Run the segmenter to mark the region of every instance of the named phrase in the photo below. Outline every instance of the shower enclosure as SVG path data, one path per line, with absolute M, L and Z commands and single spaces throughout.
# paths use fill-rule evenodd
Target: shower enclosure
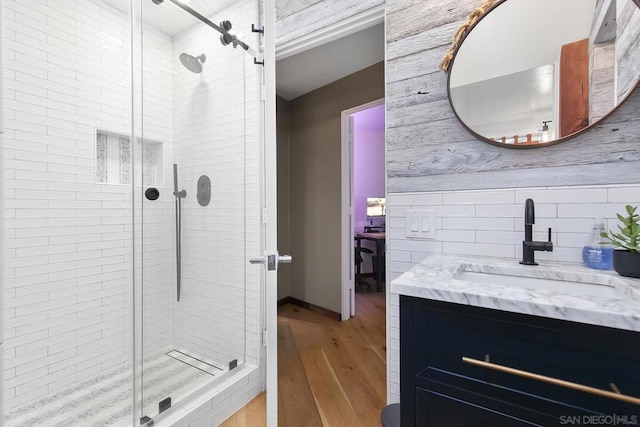
M 65 426 L 188 425 L 179 418 L 206 400 L 201 419 L 219 422 L 264 388 L 262 363 L 263 275 L 246 260 L 264 251 L 264 229 L 260 213 L 263 202 L 261 142 L 264 121 L 261 100 L 263 35 L 251 29 L 263 26 L 259 0 L 0 0 L 4 16 L 4 198 L 5 202 L 4 403 L 5 426 Z

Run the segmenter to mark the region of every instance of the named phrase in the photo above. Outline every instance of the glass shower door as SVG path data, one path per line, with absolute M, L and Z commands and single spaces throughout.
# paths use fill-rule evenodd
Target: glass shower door
M 245 50 L 222 43 L 220 34 L 171 0 L 157 6 L 150 0 L 143 0 L 140 5 L 142 18 L 134 56 L 140 56 L 140 79 L 138 84 L 140 128 L 137 149 L 139 183 L 136 197 L 141 208 L 140 229 L 136 237 L 140 258 L 139 317 L 139 414 L 142 421 L 147 421 L 206 387 L 216 385 L 247 361 L 259 365 L 260 351 L 257 327 L 248 338 L 247 323 L 258 324 L 260 316 L 260 277 L 247 271 L 247 251 L 255 252 L 259 243 L 258 188 L 258 112 L 257 67 Z M 256 39 L 249 30 L 257 14 L 257 1 L 236 2 L 219 12 L 211 9 L 210 2 L 191 1 L 188 8 L 212 22 L 231 21 L 234 29 L 247 28 L 251 42 Z M 185 22 L 181 30 L 170 30 L 160 25 L 152 26 L 144 17 L 160 11 Z

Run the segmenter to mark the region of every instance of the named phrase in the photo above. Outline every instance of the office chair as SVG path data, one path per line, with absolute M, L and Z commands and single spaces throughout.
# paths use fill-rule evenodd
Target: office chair
M 356 236 L 354 239 L 356 243 L 355 249 L 355 264 L 356 268 L 355 275 L 355 282 L 356 290 L 358 285 L 366 286 L 368 292 L 371 292 L 371 287 L 369 283 L 363 280 L 362 265 L 364 261 L 362 254 L 372 254 L 372 265 L 375 266 L 373 258 L 373 250 L 361 246 L 361 241 L 363 238 Z M 373 272 L 373 277 L 376 277 L 376 271 Z

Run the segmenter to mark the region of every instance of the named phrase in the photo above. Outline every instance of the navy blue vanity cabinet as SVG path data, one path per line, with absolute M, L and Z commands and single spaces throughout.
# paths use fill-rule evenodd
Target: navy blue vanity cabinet
M 400 296 L 400 344 L 401 418 L 402 426 L 449 427 L 590 425 L 640 425 L 640 406 L 570 388 L 496 370 L 463 361 L 463 357 L 549 377 L 608 391 L 616 386 L 625 395 L 640 397 L 640 333 L 553 319 L 411 297 Z M 606 424 L 607 417 L 615 417 L 617 424 Z

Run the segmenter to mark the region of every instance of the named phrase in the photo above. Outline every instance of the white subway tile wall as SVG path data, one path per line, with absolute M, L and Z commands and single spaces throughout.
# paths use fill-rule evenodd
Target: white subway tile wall
M 527 198 L 532 198 L 535 203 L 536 222 L 534 226 L 534 240 L 547 240 L 547 227 L 552 227 L 553 252 L 537 252 L 535 259 L 582 263 L 581 250 L 587 239 L 595 218 L 599 217 L 605 220 L 605 226 L 609 229 L 616 229 L 616 213 L 623 213 L 625 204 L 640 205 L 640 185 L 614 186 L 554 187 L 495 190 L 389 194 L 388 199 L 389 208 L 387 234 L 387 284 L 431 254 L 470 255 L 494 256 L 518 259 L 522 257 L 522 242 L 524 235 L 524 203 Z M 399 295 L 390 293 L 388 301 L 388 396 L 390 404 L 399 400 Z M 434 209 L 437 215 L 435 240 L 407 240 L 405 232 L 405 215 L 409 209 Z
M 95 183 L 96 129 L 129 135 L 129 17 L 98 0 L 32 1 L 6 0 L 5 5 L 5 161 L 5 339 L 5 407 L 9 409 L 99 374 L 131 360 L 131 187 Z M 218 36 L 205 26 L 173 38 L 145 25 L 143 56 L 143 137 L 163 143 L 164 183 L 158 201 L 142 201 L 142 245 L 144 352 L 148 354 L 176 346 L 194 350 L 220 361 L 241 358 L 246 339 L 247 362 L 260 364 L 260 270 L 246 267 L 246 257 L 259 253 L 258 182 L 258 99 L 255 66 L 241 51 L 219 46 Z M 178 162 L 181 188 L 187 188 L 183 225 L 184 304 L 175 302 L 174 219 L 172 163 Z M 257 4 L 243 0 L 222 14 L 239 28 L 248 28 L 255 20 Z M 212 53 L 202 75 L 190 74 L 176 60 L 182 51 L 200 55 L 200 50 Z M 209 208 L 197 206 L 195 183 L 200 174 L 210 175 L 214 187 Z
M 11 90 L 6 93 L 7 131 L 5 150 L 7 154 L 5 188 L 12 189 L 5 202 L 6 212 L 11 219 L 6 222 L 7 269 L 5 323 L 5 405 L 8 409 L 94 376 L 116 365 L 127 363 L 131 360 L 130 301 L 131 260 L 130 191 L 127 187 L 95 184 L 95 144 L 97 128 L 127 134 L 130 121 L 128 109 L 128 50 L 126 16 L 97 1 L 25 2 L 5 1 L 6 19 L 6 54 L 3 66 L 8 70 L 5 83 Z
M 176 63 L 173 48 L 173 38 L 158 31 L 149 31 L 149 26 L 143 26 L 142 45 L 136 40 L 136 47 L 141 48 L 142 92 L 136 91 L 137 105 L 142 105 L 143 109 L 142 119 L 137 121 L 137 136 L 142 136 L 144 148 L 137 149 L 137 173 L 142 175 L 141 180 L 143 187 L 140 193 L 148 187 L 146 173 L 150 172 L 144 165 L 144 154 L 147 142 L 157 141 L 162 143 L 163 158 L 162 177 L 155 186 L 159 191 L 160 195 L 156 201 L 147 200 L 141 193 L 136 198 L 136 241 L 137 256 L 143 260 L 138 265 L 137 275 L 142 269 L 142 276 L 136 275 L 136 279 L 143 284 L 136 296 L 140 305 L 136 309 L 138 313 L 142 310 L 141 325 L 143 345 L 142 349 L 144 358 L 154 358 L 157 353 L 167 351 L 173 345 L 173 305 L 176 279 L 175 254 L 175 212 L 174 208 L 172 164 L 175 148 L 173 124 L 174 109 L 172 88 Z

